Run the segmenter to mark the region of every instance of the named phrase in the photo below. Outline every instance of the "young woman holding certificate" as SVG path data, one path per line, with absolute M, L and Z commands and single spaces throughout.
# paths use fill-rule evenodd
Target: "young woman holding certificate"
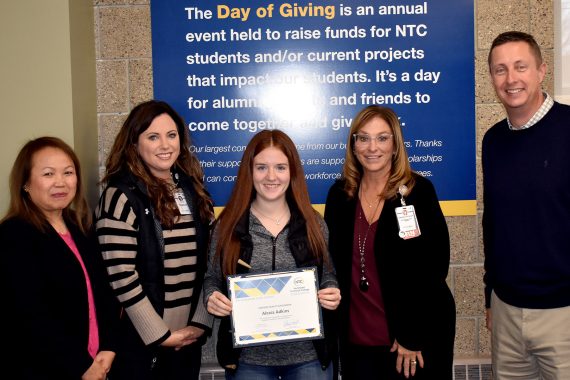
M 238 380 L 247 379 L 274 379 L 279 376 L 290 379 L 331 379 L 337 375 L 337 356 L 336 335 L 331 319 L 340 302 L 340 293 L 327 247 L 328 231 L 323 218 L 312 208 L 299 155 L 292 140 L 284 132 L 277 130 L 264 130 L 255 135 L 247 146 L 243 156 L 234 188 L 225 208 L 219 217 L 214 231 L 210 249 L 209 265 L 204 284 L 204 297 L 209 313 L 222 318 L 218 333 L 217 354 L 219 363 L 226 371 L 226 379 Z M 292 270 L 305 267 L 317 267 L 319 288 L 317 294 L 319 303 L 323 310 L 324 339 L 294 341 L 237 348 L 233 348 L 230 315 L 232 311 L 232 303 L 228 297 L 226 279 L 227 275 L 254 273 L 268 273 Z

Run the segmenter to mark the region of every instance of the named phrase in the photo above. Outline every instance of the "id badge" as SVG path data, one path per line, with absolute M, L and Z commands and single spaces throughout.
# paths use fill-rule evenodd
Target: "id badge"
M 399 236 L 405 240 L 417 237 L 421 235 L 420 229 L 418 223 L 413 205 L 396 207 L 396 212 L 399 228 Z
M 176 202 L 178 208 L 181 215 L 190 215 L 191 213 L 190 209 L 186 200 L 184 193 L 181 189 L 176 189 L 174 192 L 174 198 Z

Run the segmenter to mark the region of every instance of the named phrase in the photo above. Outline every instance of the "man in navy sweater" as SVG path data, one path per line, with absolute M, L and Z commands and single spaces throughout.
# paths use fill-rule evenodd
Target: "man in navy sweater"
M 483 139 L 482 154 L 484 200 L 483 231 L 485 254 L 485 290 L 487 313 L 487 326 L 492 332 L 492 357 L 495 380 L 514 379 L 570 379 L 570 106 L 557 103 L 540 87 L 547 71 L 539 47 L 532 35 L 515 31 L 501 33 L 492 43 L 488 59 L 490 74 L 496 93 L 507 113 L 507 118 L 499 122 L 487 131 Z

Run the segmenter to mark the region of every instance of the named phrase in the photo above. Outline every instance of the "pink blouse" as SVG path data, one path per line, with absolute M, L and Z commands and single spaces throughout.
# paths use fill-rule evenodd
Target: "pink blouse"
M 60 235 L 75 255 L 79 262 L 83 270 L 86 282 L 89 311 L 89 329 L 88 352 L 94 359 L 99 349 L 99 344 L 98 329 L 95 306 L 91 283 L 86 268 L 73 239 L 70 233 L 60 234 Z

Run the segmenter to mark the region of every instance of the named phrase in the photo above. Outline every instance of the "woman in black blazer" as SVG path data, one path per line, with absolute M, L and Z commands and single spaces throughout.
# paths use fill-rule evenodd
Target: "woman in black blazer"
M 5 328 L 6 362 L 14 379 L 105 379 L 114 359 L 113 331 L 118 320 L 119 310 L 107 281 L 95 237 L 91 232 L 91 216 L 82 190 L 79 161 L 71 148 L 61 140 L 53 137 L 42 137 L 30 141 L 22 148 L 13 166 L 10 179 L 11 200 L 8 212 L 0 224 L 0 276 Z
M 325 218 L 330 232 L 329 245 L 343 298 L 339 307 L 341 368 L 343 380 L 404 378 L 451 380 L 452 374 L 455 331 L 455 303 L 446 282 L 450 257 L 450 250 L 448 229 L 433 186 L 429 180 L 413 172 L 410 168 L 398 117 L 390 108 L 370 106 L 362 110 L 354 119 L 350 130 L 342 179 L 333 184 L 329 191 L 325 209 Z

